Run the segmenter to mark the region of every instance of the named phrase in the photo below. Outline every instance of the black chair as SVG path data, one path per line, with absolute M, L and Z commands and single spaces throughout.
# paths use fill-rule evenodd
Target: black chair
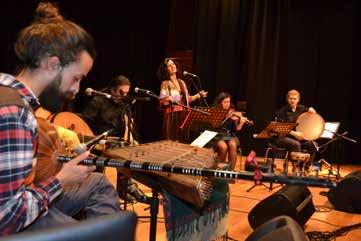
M 278 146 L 271 141 L 269 141 L 268 144 L 268 146 L 266 150 L 265 156 L 264 158 L 266 163 L 270 163 L 271 167 L 272 167 L 271 172 L 273 172 L 274 162 L 276 158 L 281 159 L 283 159 L 284 163 L 283 164 L 283 171 L 286 176 L 288 173 L 288 159 L 289 151 L 284 148 Z
M 50 228 L 45 230 L 27 231 L 7 236 L 0 238 L 0 241 L 100 241 L 116 241 L 120 240 L 125 241 L 133 241 L 135 232 L 136 220 L 136 215 L 132 212 L 122 212 L 112 215 L 108 215 L 95 218 L 55 228 Z

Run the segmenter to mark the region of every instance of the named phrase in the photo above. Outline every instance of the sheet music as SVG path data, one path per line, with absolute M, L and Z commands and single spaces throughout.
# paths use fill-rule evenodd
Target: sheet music
M 194 146 L 203 147 L 212 139 L 219 133 L 217 132 L 206 130 L 205 130 L 202 134 L 193 141 L 190 145 Z
M 337 133 L 338 129 L 340 125 L 340 122 L 326 122 L 325 125 L 324 130 L 320 137 L 321 138 L 332 139 L 334 137 L 334 133 Z

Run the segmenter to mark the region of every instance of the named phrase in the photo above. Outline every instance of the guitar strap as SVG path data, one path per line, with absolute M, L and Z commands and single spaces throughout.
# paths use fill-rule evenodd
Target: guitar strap
M 16 105 L 20 107 L 22 107 L 30 111 L 34 114 L 34 110 L 33 109 L 29 104 L 29 103 L 22 99 L 20 95 L 17 90 L 9 86 L 1 85 L 0 86 L 0 107 L 7 106 Z M 29 184 L 32 183 L 34 176 L 35 171 L 34 173 L 35 168 L 29 175 L 26 181 L 25 180 L 25 184 Z M 39 145 L 37 143 L 34 154 L 35 156 L 38 151 Z M 37 137 L 38 139 L 38 134 Z
M 21 107 L 25 108 L 30 111 L 34 114 L 34 110 L 32 108 L 26 101 L 21 98 L 17 90 L 11 87 L 3 85 L 0 85 L 0 106 L 16 105 Z

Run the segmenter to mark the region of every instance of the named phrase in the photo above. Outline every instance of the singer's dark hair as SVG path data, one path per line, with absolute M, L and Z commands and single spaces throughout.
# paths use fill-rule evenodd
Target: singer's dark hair
M 216 97 L 213 103 L 213 107 L 221 107 L 221 103 L 225 98 L 229 98 L 232 99 L 232 95 L 231 97 L 230 93 L 226 92 L 220 92 Z M 231 104 L 231 108 L 233 108 L 234 107 L 232 103 Z
M 55 4 L 48 2 L 40 2 L 36 10 L 33 23 L 26 27 L 19 32 L 17 40 L 14 47 L 17 58 L 22 62 L 20 68 L 27 68 L 34 69 L 39 67 L 41 60 L 46 57 L 54 56 L 58 57 L 62 66 L 65 66 L 75 61 L 81 51 L 86 51 L 94 60 L 96 55 L 95 51 L 93 38 L 80 26 L 70 21 L 64 19 L 60 13 L 58 8 Z
M 177 70 L 177 76 L 182 75 L 182 68 L 180 64 L 176 59 L 177 58 L 165 58 L 160 64 L 157 71 L 157 76 L 160 81 L 169 80 L 170 80 L 170 76 L 167 67 L 167 65 L 170 60 L 172 60 L 176 66 Z
M 130 86 L 131 84 L 130 80 L 125 76 L 123 75 L 120 75 L 113 77 L 110 82 L 109 82 L 107 87 L 110 89 L 115 88 L 119 86 L 128 85 Z

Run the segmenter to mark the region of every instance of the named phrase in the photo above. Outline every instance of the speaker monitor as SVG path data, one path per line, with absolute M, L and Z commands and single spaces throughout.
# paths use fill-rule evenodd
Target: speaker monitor
M 295 220 L 288 216 L 283 215 L 274 218 L 268 221 L 261 225 L 250 235 L 249 235 L 245 241 L 280 241 L 278 240 L 287 241 L 306 241 L 308 240 L 303 230 Z
M 315 209 L 312 200 L 312 196 L 309 190 L 306 186 L 286 185 L 277 192 L 268 197 L 257 204 L 250 212 L 248 216 L 248 220 L 251 227 L 254 229 L 269 220 L 278 216 L 284 215 L 292 217 L 302 228 L 315 211 Z
M 344 177 L 338 184 L 336 188 L 332 189 L 328 192 L 328 199 L 337 210 L 353 213 L 361 213 L 361 170 L 358 170 L 351 173 Z

